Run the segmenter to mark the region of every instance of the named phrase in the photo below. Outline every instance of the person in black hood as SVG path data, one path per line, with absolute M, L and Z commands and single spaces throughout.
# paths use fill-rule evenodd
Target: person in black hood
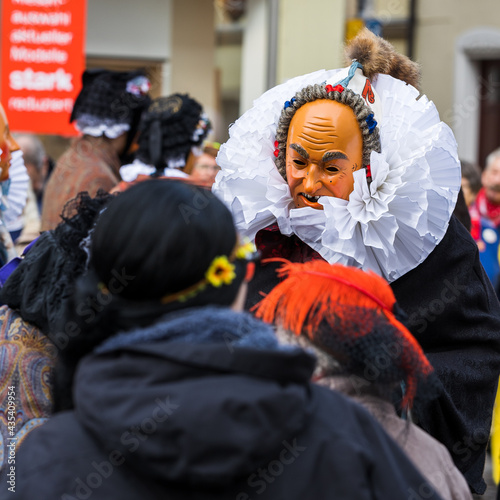
M 313 499 L 349 498 L 366 499 L 439 498 L 391 439 L 363 408 L 339 394 L 310 382 L 316 359 L 297 347 L 279 345 L 270 326 L 241 311 L 252 268 L 250 245 L 239 243 L 230 211 L 212 194 L 178 180 L 148 180 L 134 186 L 111 201 L 98 220 L 92 237 L 89 273 L 79 280 L 64 323 L 71 326 L 56 378 L 59 414 L 31 433 L 15 455 L 15 463 L 3 478 L 0 498 L 123 499 Z

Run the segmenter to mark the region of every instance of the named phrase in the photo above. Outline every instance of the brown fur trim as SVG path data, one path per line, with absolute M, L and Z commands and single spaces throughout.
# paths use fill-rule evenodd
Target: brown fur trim
M 378 74 L 386 74 L 403 81 L 419 89 L 420 73 L 420 68 L 418 64 L 412 61 L 406 56 L 399 54 L 391 44 L 382 38 L 377 36 L 365 27 L 356 37 L 347 44 L 345 52 L 350 64 L 354 58 L 363 65 L 363 72 L 367 78 L 371 80 Z

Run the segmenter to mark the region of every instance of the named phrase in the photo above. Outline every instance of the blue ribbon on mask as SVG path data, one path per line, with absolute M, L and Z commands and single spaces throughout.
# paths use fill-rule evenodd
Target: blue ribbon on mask
M 358 62 L 357 61 L 353 61 L 349 69 L 348 76 L 343 79 L 335 84 L 334 86 L 337 85 L 342 85 L 346 89 L 350 81 L 354 76 L 355 72 L 358 68 L 362 70 L 363 70 L 363 66 Z
M 377 125 L 377 121 L 374 119 L 374 115 L 372 112 L 365 120 L 367 124 L 369 129 L 369 133 L 371 134 Z

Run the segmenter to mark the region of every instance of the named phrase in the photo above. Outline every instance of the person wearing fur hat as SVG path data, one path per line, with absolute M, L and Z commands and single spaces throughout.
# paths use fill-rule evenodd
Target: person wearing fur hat
M 135 500 L 139 498 L 179 500 L 189 498 L 219 500 L 341 498 L 397 500 L 423 494 L 430 500 L 440 498 L 394 442 L 362 407 L 340 394 L 309 382 L 316 360 L 302 349 L 279 345 L 271 327 L 241 310 L 252 270 L 253 246 L 239 241 L 229 210 L 209 191 L 175 180 L 152 179 L 140 182 L 113 199 L 98 220 L 92 236 L 89 271 L 79 282 L 65 316 L 79 333 L 69 337 L 56 378 L 66 395 L 58 401 L 60 412 L 30 434 L 16 454 L 16 498 L 78 498 Z M 190 207 L 201 199 L 204 208 L 191 217 L 179 207 Z M 6 487 L 0 490 L 0 498 L 9 498 Z
M 221 148 L 217 159 L 221 168 L 213 190 L 231 209 L 240 232 L 254 241 L 264 257 L 281 257 L 298 263 L 318 259 L 374 271 L 390 282 L 397 300 L 409 316 L 409 327 L 434 367 L 442 387 L 439 399 L 414 405 L 413 418 L 425 430 L 444 444 L 474 492 L 483 493 L 486 486 L 482 476 L 500 363 L 500 306 L 478 259 L 477 247 L 466 230 L 452 214 L 460 187 L 461 176 L 456 141 L 449 127 L 441 121 L 434 104 L 418 91 L 419 66 L 395 52 L 389 43 L 365 29 L 346 49 L 352 63 L 348 68 L 316 72 L 294 78 L 264 93 L 230 129 L 230 138 Z M 249 293 L 248 308 L 277 283 L 273 262 L 259 267 Z
M 55 230 L 46 231 L 26 249 L 22 258 L 16 258 L 0 269 L 0 322 L 2 326 L 0 334 L 0 371 L 2 378 L 0 389 L 0 470 L 8 465 L 9 445 L 14 442 L 17 448 L 22 444 L 29 432 L 43 424 L 52 413 L 54 369 L 59 352 L 65 349 L 68 336 L 74 332 L 70 329 L 59 329 L 59 323 L 65 301 L 70 297 L 76 278 L 86 271 L 88 252 L 83 245 L 98 215 L 109 199 L 109 195 L 100 194 L 92 199 L 87 193 L 80 193 L 78 197 L 70 201 L 61 222 Z M 8 409 L 14 409 L 14 414 L 9 414 Z M 66 211 L 73 216 L 66 217 Z M 15 415 L 15 420 L 9 417 Z
M 366 407 L 403 450 L 444 499 L 453 500 L 472 500 L 466 480 L 455 466 L 447 449 L 440 443 L 409 420 L 404 420 L 397 415 L 392 401 L 398 401 L 398 410 L 407 415 L 411 410 L 419 387 L 419 398 L 433 399 L 437 383 L 433 369 L 416 340 L 404 325 L 405 316 L 398 306 L 392 290 L 386 281 L 375 273 L 339 264 L 330 264 L 321 259 L 302 263 L 284 262 L 277 273 L 284 279 L 257 305 L 256 316 L 269 323 L 278 324 L 278 337 L 288 344 L 301 346 L 314 352 L 318 360 L 313 377 L 315 382 L 348 395 Z M 400 389 L 402 385 L 406 388 L 402 398 Z
M 121 168 L 120 173 L 123 180 L 127 182 L 134 182 L 138 176 L 169 177 L 188 177 L 193 168 L 196 158 L 202 155 L 203 151 L 202 146 L 203 142 L 211 130 L 211 124 L 200 103 L 186 94 L 175 93 L 169 96 L 154 99 L 142 117 L 139 129 L 138 148 L 134 162 Z
M 148 106 L 151 101 L 149 95 L 150 83 L 143 71 L 120 72 L 97 69 L 85 71 L 82 76 L 82 89 L 76 99 L 70 119 L 83 135 L 72 142 L 71 146 L 59 159 L 45 187 L 42 206 L 41 230 L 54 229 L 61 220 L 61 215 L 64 205 L 81 191 L 87 191 L 92 197 L 101 189 L 108 192 L 121 180 L 119 170 L 124 159 L 128 157 L 128 151 L 137 134 L 141 114 Z

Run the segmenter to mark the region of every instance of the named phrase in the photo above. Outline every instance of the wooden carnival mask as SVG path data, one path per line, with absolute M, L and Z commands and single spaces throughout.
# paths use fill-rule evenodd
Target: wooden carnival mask
M 327 99 L 320 99 L 304 105 L 297 110 L 291 121 L 288 132 L 286 155 L 286 175 L 291 194 L 296 208 L 309 207 L 322 210 L 323 206 L 317 202 L 320 196 L 330 196 L 347 200 L 354 187 L 353 172 L 361 168 L 363 141 L 357 119 L 349 106 Z

